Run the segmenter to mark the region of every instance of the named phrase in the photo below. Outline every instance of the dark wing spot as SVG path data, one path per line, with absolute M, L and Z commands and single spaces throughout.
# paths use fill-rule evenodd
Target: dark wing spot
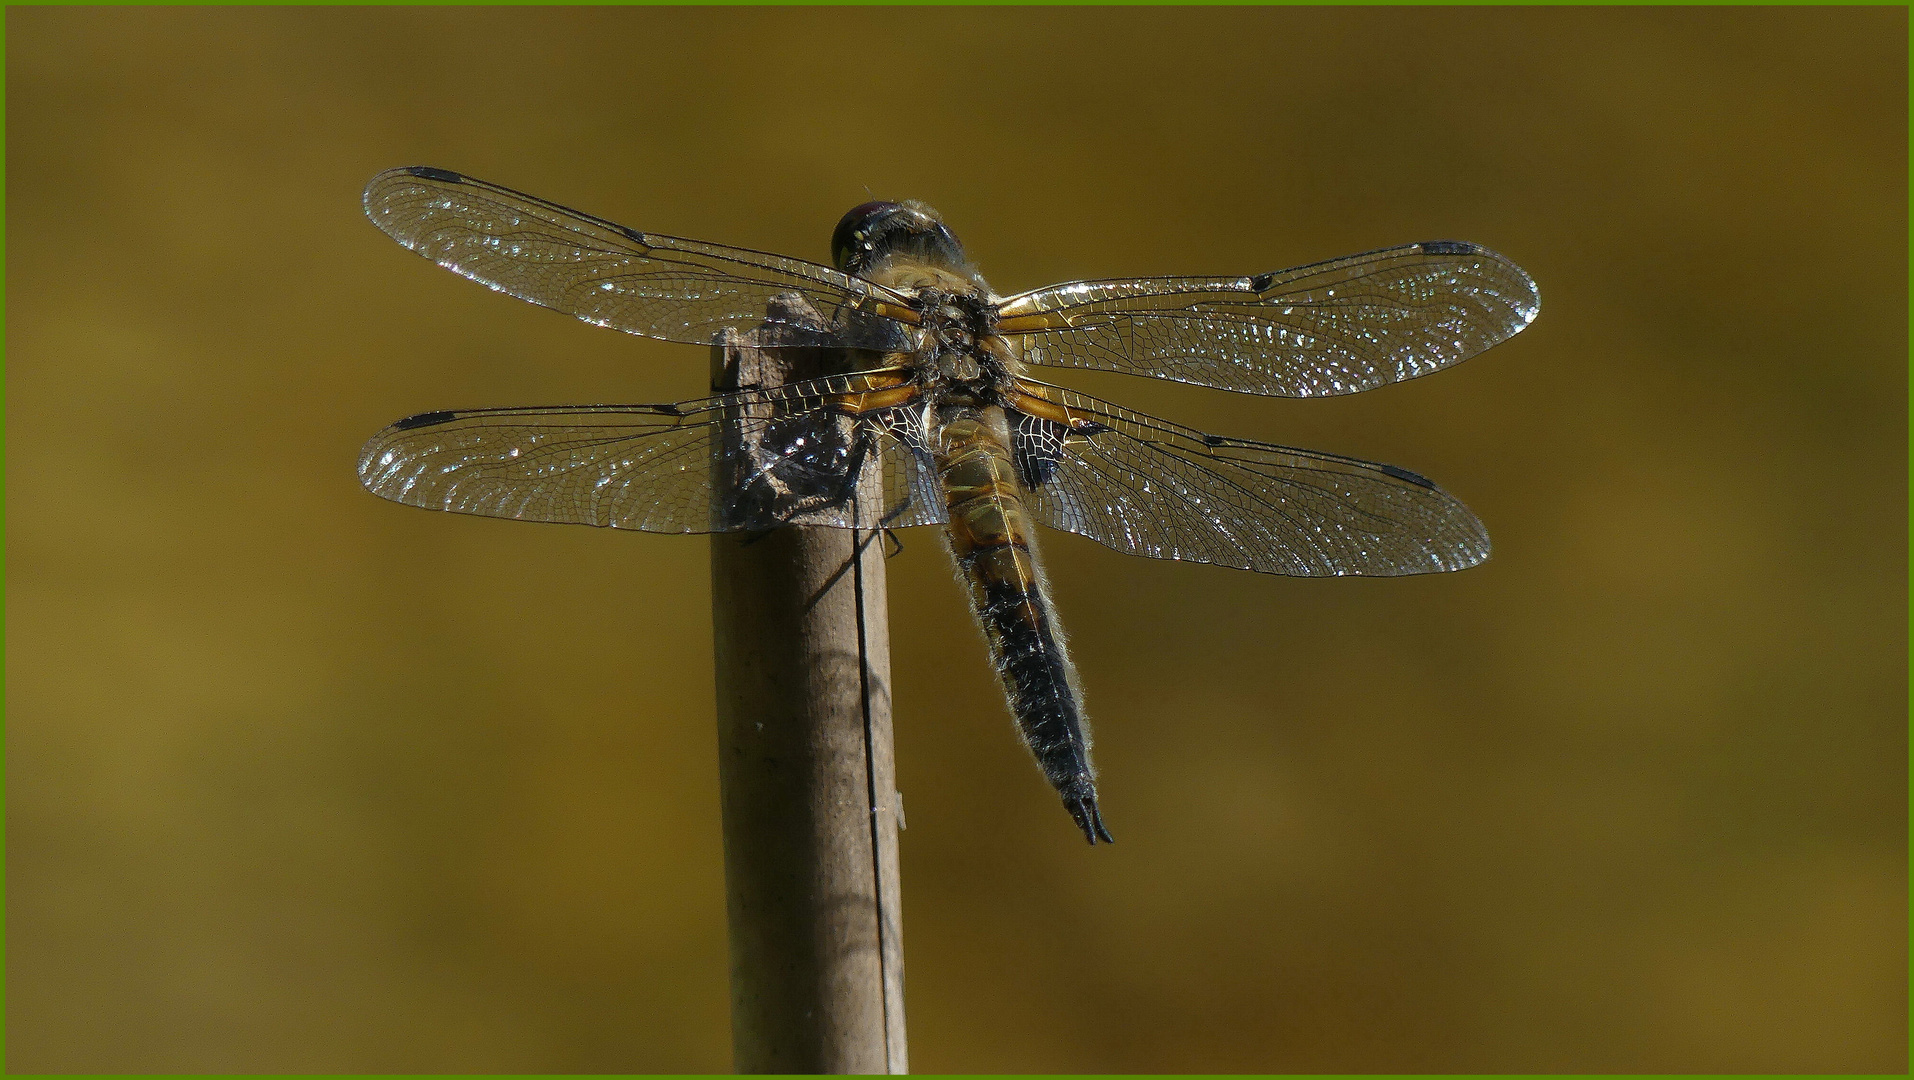
M 1378 467 L 1388 475 L 1432 490 L 1437 487 L 1434 483 L 1418 474 L 1392 465 L 1382 464 Z
M 400 420 L 392 425 L 393 430 L 407 430 L 440 424 L 456 419 L 458 413 L 451 411 L 434 411 L 414 415 Z
M 1205 434 L 1202 441 L 1208 446 L 1215 447 L 1226 445 L 1231 441 L 1225 437 L 1215 435 Z
M 1257 275 L 1250 279 L 1250 288 L 1254 291 L 1260 293 L 1268 289 L 1275 279 L 1275 274 L 1271 272 Z
M 1025 489 L 1035 491 L 1051 481 L 1063 459 L 1071 428 L 1043 417 L 1012 411 L 1015 425 L 1012 441 L 1012 459 L 1019 481 Z
M 461 183 L 465 182 L 465 177 L 458 173 L 433 167 L 420 166 L 406 167 L 403 171 L 411 175 L 447 183 Z
M 1470 243 L 1455 241 L 1430 241 L 1422 242 L 1418 245 L 1424 254 L 1439 255 L 1472 255 L 1479 254 L 1481 250 L 1478 246 Z
M 1081 420 L 1072 428 L 1077 435 L 1094 435 L 1114 430 L 1109 426 L 1093 421 Z
M 645 235 L 641 232 L 622 225 L 615 225 L 614 223 L 613 228 L 617 231 L 628 238 L 642 245 L 649 245 Z

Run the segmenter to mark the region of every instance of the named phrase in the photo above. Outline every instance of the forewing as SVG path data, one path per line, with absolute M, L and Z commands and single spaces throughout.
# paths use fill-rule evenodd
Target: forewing
M 784 321 L 785 342 L 889 350 L 907 343 L 910 330 L 880 313 L 888 307 L 901 309 L 900 298 L 882 287 L 822 265 L 781 256 L 635 230 L 484 181 L 433 167 L 406 167 L 375 176 L 364 193 L 365 211 L 373 223 L 407 248 L 491 288 L 619 331 L 672 341 L 709 345 L 727 327 L 743 333 L 766 322 L 771 298 L 796 293 L 825 320 L 822 328 L 808 321 Z
M 920 421 L 906 406 L 849 416 L 828 407 L 829 398 L 855 389 L 845 377 L 832 377 L 765 391 L 752 391 L 675 404 L 492 409 L 431 412 L 401 420 L 370 439 L 359 460 L 359 480 L 372 493 L 407 505 L 484 516 L 674 533 L 759 530 L 789 524 L 871 529 L 941 522 L 946 518 Z
M 1278 272 L 1247 277 L 1164 277 L 1066 283 L 1012 297 L 1001 306 L 1000 331 L 1020 343 L 1024 361 L 1036 365 L 1101 369 L 1269 396 L 1310 397 L 1352 393 L 1425 375 L 1488 349 L 1528 326 L 1540 308 L 1535 284 L 1520 267 L 1486 248 L 1462 242 L 1435 241 L 1386 249 Z
M 1393 466 L 1268 444 L 1210 436 L 1059 388 L 1043 387 L 1042 395 L 1067 408 L 1076 428 L 1029 413 L 1008 409 L 1030 510 L 1037 521 L 1143 557 L 1201 562 L 1291 576 L 1391 576 L 1456 570 L 1477 564 L 1490 555 L 1487 531 L 1465 506 L 1424 478 Z

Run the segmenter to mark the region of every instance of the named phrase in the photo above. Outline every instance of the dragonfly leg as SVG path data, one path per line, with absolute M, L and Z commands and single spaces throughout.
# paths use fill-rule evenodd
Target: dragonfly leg
M 886 513 L 878 524 L 886 539 L 895 547 L 886 554 L 886 558 L 891 558 L 901 554 L 904 549 L 904 543 L 894 530 L 888 527 L 889 523 L 901 516 L 910 508 L 912 501 L 911 495 L 907 493 L 896 506 Z
M 894 547 L 884 554 L 887 559 L 900 555 L 904 548 L 903 542 L 894 529 L 888 528 L 887 524 L 903 514 L 910 506 L 911 498 L 907 495 L 899 504 L 880 519 L 872 538 L 880 534 Z M 867 538 L 859 547 L 860 553 L 871 540 Z

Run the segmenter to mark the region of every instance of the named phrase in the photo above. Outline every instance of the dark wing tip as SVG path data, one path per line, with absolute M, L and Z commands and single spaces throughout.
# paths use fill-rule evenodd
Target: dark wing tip
M 390 426 L 390 430 L 401 431 L 431 426 L 448 422 L 457 418 L 458 414 L 454 411 L 439 410 L 418 414 L 401 419 Z
M 391 232 L 381 219 L 383 201 L 388 197 L 386 189 L 388 184 L 401 177 L 408 177 L 448 184 L 474 184 L 472 179 L 456 172 L 429 166 L 406 166 L 386 170 L 374 176 L 368 183 L 362 195 L 362 203 L 365 213 L 384 231 Z
M 1414 472 L 1396 466 L 1385 464 L 1379 464 L 1378 469 L 1391 476 L 1430 490 L 1437 490 L 1437 486 L 1430 480 Z
M 1539 292 L 1531 276 L 1522 268 L 1496 252 L 1481 245 L 1460 241 L 1440 240 L 1420 242 L 1414 246 L 1424 254 L 1483 258 L 1497 264 L 1512 275 L 1511 284 L 1520 294 L 1506 296 L 1520 322 L 1509 329 L 1503 340 L 1527 327 L 1538 316 L 1540 303 Z
M 407 166 L 394 171 L 421 178 L 447 183 L 463 183 L 468 179 L 461 174 L 453 171 L 427 166 Z

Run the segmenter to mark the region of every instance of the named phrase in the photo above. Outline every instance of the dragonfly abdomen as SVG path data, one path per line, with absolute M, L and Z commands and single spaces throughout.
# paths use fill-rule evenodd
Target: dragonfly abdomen
M 938 463 L 948 509 L 947 538 L 1023 737 L 1089 842 L 1112 840 L 1101 822 L 1075 671 L 1069 660 L 1062 630 L 1048 597 L 1010 451 L 984 411 L 964 407 L 945 419 Z

